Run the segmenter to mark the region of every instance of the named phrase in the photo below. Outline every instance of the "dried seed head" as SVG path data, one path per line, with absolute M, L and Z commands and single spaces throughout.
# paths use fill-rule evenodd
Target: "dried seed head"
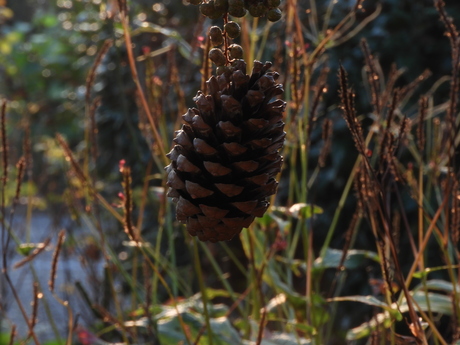
M 228 10 L 229 5 L 229 1 L 227 0 L 215 0 L 215 4 L 214 4 L 216 9 L 223 12 L 227 12 Z
M 280 6 L 281 1 L 279 0 L 266 0 L 266 3 L 269 8 L 275 8 Z
M 229 6 L 229 7 L 238 8 L 244 8 L 245 2 L 244 4 L 244 0 L 228 0 Z
M 211 19 L 216 19 L 221 17 L 227 12 L 219 8 L 216 8 L 214 0 L 212 0 L 206 3 L 202 3 L 200 6 L 200 12 L 204 15 Z
M 213 1 L 211 1 L 207 3 L 202 3 L 199 8 L 201 13 L 206 16 L 208 17 L 213 14 L 216 10 Z
M 230 21 L 225 24 L 224 29 L 226 33 L 229 37 L 234 39 L 235 38 L 239 37 L 241 33 L 241 28 L 239 24 L 235 22 L 231 21 Z
M 228 11 L 229 14 L 234 17 L 240 18 L 245 16 L 247 12 L 247 11 L 244 7 L 234 6 L 230 5 Z
M 210 50 L 208 55 L 210 60 L 217 66 L 223 66 L 225 65 L 227 60 L 226 59 L 221 49 L 217 48 L 214 48 Z
M 211 40 L 211 44 L 214 46 L 219 46 L 223 44 L 224 42 L 222 31 L 218 26 L 212 26 L 209 31 L 209 35 Z
M 261 17 L 265 15 L 267 13 L 268 9 L 263 3 L 256 3 L 258 4 L 253 4 L 249 5 L 248 10 L 250 14 L 254 17 Z
M 242 59 L 243 55 L 243 50 L 241 46 L 236 44 L 233 44 L 228 47 L 229 51 L 229 54 L 231 59 Z
M 275 22 L 281 19 L 282 15 L 282 13 L 280 9 L 278 8 L 271 8 L 267 13 L 267 19 L 270 21 Z

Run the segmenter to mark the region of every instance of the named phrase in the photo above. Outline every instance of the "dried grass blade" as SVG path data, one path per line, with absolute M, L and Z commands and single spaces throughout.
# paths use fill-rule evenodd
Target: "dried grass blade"
M 417 143 L 418 149 L 421 153 L 422 155 L 425 150 L 426 137 L 425 134 L 425 121 L 427 116 L 428 103 L 428 99 L 426 96 L 422 96 L 419 101 L 419 113 L 418 120 L 417 139 Z
M 58 241 L 55 250 L 53 254 L 52 261 L 51 271 L 49 283 L 49 290 L 53 293 L 54 293 L 56 274 L 57 276 L 57 265 L 59 256 L 65 237 L 65 230 L 61 230 L 59 233 L 58 237 Z
M 132 222 L 132 210 L 133 206 L 131 186 L 131 169 L 126 166 L 121 167 L 121 171 L 123 179 L 123 186 L 124 194 L 123 199 L 124 221 L 124 230 L 129 237 L 133 241 L 139 241 L 139 237 L 135 228 Z
M 343 114 L 345 120 L 349 128 L 356 147 L 359 153 L 365 156 L 365 147 L 363 135 L 361 126 L 358 120 L 356 115 L 356 111 L 354 107 L 354 92 L 348 88 L 347 74 L 343 66 L 341 65 L 339 70 L 339 74 L 340 94 L 342 106 Z
M 13 325 L 11 329 L 9 341 L 9 345 L 13 345 L 14 344 L 14 340 L 16 335 L 16 325 Z
M 331 119 L 326 119 L 323 123 L 323 133 L 322 131 L 323 146 L 320 153 L 318 161 L 318 165 L 321 167 L 324 167 L 326 163 L 326 159 L 330 151 L 330 150 L 332 143 L 333 124 Z
M 7 143 L 6 124 L 6 109 L 7 101 L 3 100 L 1 107 L 0 114 L 0 124 L 1 142 L 3 157 L 2 155 L 3 161 L 2 160 L 3 166 L 3 170 L 2 183 L 3 189 L 5 188 L 7 180 L 8 170 L 8 147 Z M 3 194 L 2 201 L 2 207 L 4 207 L 4 196 Z
M 57 133 L 56 136 L 57 141 L 64 151 L 65 159 L 70 162 L 71 166 L 73 169 L 75 174 L 82 184 L 86 184 L 87 183 L 87 179 L 79 164 L 77 162 L 73 156 L 73 154 L 64 138 L 63 138 L 61 134 Z
M 33 285 L 33 296 L 32 309 L 32 313 L 29 322 L 29 333 L 28 338 L 30 338 L 32 333 L 34 332 L 33 330 L 36 325 L 37 321 L 38 307 L 39 294 L 40 294 L 38 287 L 38 282 L 34 282 Z
M 367 75 L 371 93 L 371 101 L 373 108 L 374 106 L 374 111 L 377 116 L 381 115 L 382 104 L 381 103 L 380 93 L 381 93 L 379 80 L 380 78 L 376 67 L 374 58 L 370 51 L 369 47 L 366 40 L 362 38 L 361 45 L 365 59 L 365 63 Z

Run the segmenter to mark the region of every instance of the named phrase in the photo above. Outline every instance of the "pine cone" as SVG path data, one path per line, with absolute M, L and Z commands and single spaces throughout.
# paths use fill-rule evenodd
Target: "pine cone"
M 174 141 L 176 145 L 168 155 L 172 163 L 166 167 L 167 175 L 168 194 L 176 203 L 176 218 L 186 224 L 188 232 L 202 241 L 216 242 L 231 239 L 252 223 L 255 217 L 262 217 L 269 205 L 267 198 L 276 192 L 277 183 L 274 176 L 281 171 L 282 161 L 279 151 L 283 145 L 285 136 L 282 114 L 286 105 L 282 100 L 272 98 L 283 93 L 282 85 L 276 84 L 279 74 L 275 72 L 267 72 L 272 63 L 255 61 L 251 77 L 246 74 L 246 63 L 242 60 L 236 60 L 222 75 L 211 77 L 207 82 L 208 95 L 203 94 L 200 90 L 194 100 L 198 108 L 191 108 L 183 117 L 186 123 L 176 134 Z

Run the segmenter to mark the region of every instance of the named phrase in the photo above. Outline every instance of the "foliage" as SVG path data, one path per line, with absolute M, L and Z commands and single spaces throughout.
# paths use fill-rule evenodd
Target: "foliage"
M 1 200 L 3 269 L 0 288 L 14 294 L 18 287 L 11 284 L 9 274 L 14 267 L 7 257 L 14 246 L 24 258 L 16 265 L 26 265 L 34 272 L 34 259 L 50 248 L 51 238 L 33 244 L 14 229 L 14 212 L 22 201 L 31 213 L 38 203 L 30 202 L 37 192 L 31 186 L 24 195 L 19 188 L 34 179 L 40 191 L 60 205 L 64 202 L 73 222 L 88 230 L 91 236 L 61 231 L 50 264 L 50 294 L 42 300 L 56 299 L 67 312 L 67 331 L 53 330 L 58 343 L 98 344 L 295 344 L 396 343 L 445 344 L 459 342 L 458 244 L 460 218 L 458 168 L 458 114 L 459 34 L 441 1 L 423 8 L 428 18 L 438 17 L 446 27 L 432 34 L 445 52 L 451 39 L 452 77 L 439 79 L 446 69 L 434 71 L 436 78 L 428 84 L 419 45 L 410 46 L 414 52 L 388 57 L 399 43 L 375 39 L 410 21 L 401 8 L 422 6 L 411 2 L 344 2 L 283 1 L 283 19 L 271 24 L 264 17 L 235 19 L 247 34 L 235 40 L 244 48 L 244 60 L 271 59 L 284 85 L 286 98 L 284 164 L 277 197 L 272 199 L 272 208 L 233 241 L 211 244 L 191 239 L 174 217 L 173 205 L 166 199 L 164 166 L 172 137 L 201 82 L 201 76 L 216 72 L 207 63 L 207 28 L 213 23 L 223 24 L 221 19 L 205 20 L 194 6 L 173 1 L 148 4 L 131 2 L 131 7 L 120 12 L 113 2 L 67 0 L 36 14 L 32 23 L 15 23 L 1 26 L 0 61 L 6 82 L 0 91 L 9 101 L 2 107 L 0 123 L 3 174 Z M 76 255 L 89 266 L 99 260 L 104 264 L 100 279 L 92 283 L 99 293 L 92 295 L 84 284 L 76 284 L 77 293 L 92 315 L 88 320 L 77 320 L 65 294 L 53 287 L 57 268 L 63 255 Z M 41 343 L 36 334 L 36 308 L 41 308 L 42 292 L 34 289 L 32 314 L 24 313 L 26 334 L 16 334 L 16 339 Z M 5 342 L 14 326 L 4 321 L 0 341 Z M 346 54 L 349 44 L 356 44 L 360 34 L 368 36 Z M 405 76 L 402 66 L 416 69 Z M 35 147 L 32 173 L 31 141 Z M 58 181 L 60 186 L 51 188 L 49 183 Z M 23 309 L 26 302 L 14 299 Z M 375 54 L 381 51 L 382 64 Z

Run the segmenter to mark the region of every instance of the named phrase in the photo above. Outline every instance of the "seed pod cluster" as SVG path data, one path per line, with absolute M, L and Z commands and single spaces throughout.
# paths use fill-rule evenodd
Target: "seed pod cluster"
M 281 0 L 186 0 L 193 5 L 200 5 L 200 12 L 211 19 L 216 19 L 228 14 L 231 16 L 239 18 L 245 16 L 248 11 L 252 17 L 265 17 L 270 21 L 274 22 L 280 20 L 282 15 L 280 8 Z
M 165 169 L 167 174 L 168 195 L 176 202 L 176 219 L 186 224 L 187 230 L 192 236 L 197 236 L 200 240 L 213 242 L 229 240 L 251 224 L 256 217 L 262 217 L 269 205 L 268 198 L 276 192 L 277 184 L 275 177 L 281 171 L 282 159 L 279 153 L 285 138 L 283 114 L 286 105 L 284 101 L 274 98 L 283 92 L 282 85 L 275 83 L 279 76 L 277 72 L 270 72 L 271 63 L 255 61 L 251 76 L 246 74 L 246 63 L 242 60 L 236 60 L 229 66 L 221 66 L 224 72 L 217 76 L 212 76 L 207 82 L 207 94 L 199 91 L 194 99 L 196 107 L 190 109 L 183 117 L 185 123 L 174 139 L 175 146 L 168 155 L 171 162 Z
M 237 23 L 230 21 L 225 24 L 224 28 L 224 32 L 217 26 L 212 26 L 209 30 L 209 37 L 211 44 L 214 48 L 209 51 L 208 58 L 218 67 L 217 73 L 218 75 L 222 74 L 225 70 L 223 67 L 230 61 L 243 58 L 243 50 L 241 46 L 236 44 L 230 44 L 228 47 L 226 44 L 228 56 L 218 47 L 224 44 L 224 34 L 231 38 L 240 34 L 241 28 Z

